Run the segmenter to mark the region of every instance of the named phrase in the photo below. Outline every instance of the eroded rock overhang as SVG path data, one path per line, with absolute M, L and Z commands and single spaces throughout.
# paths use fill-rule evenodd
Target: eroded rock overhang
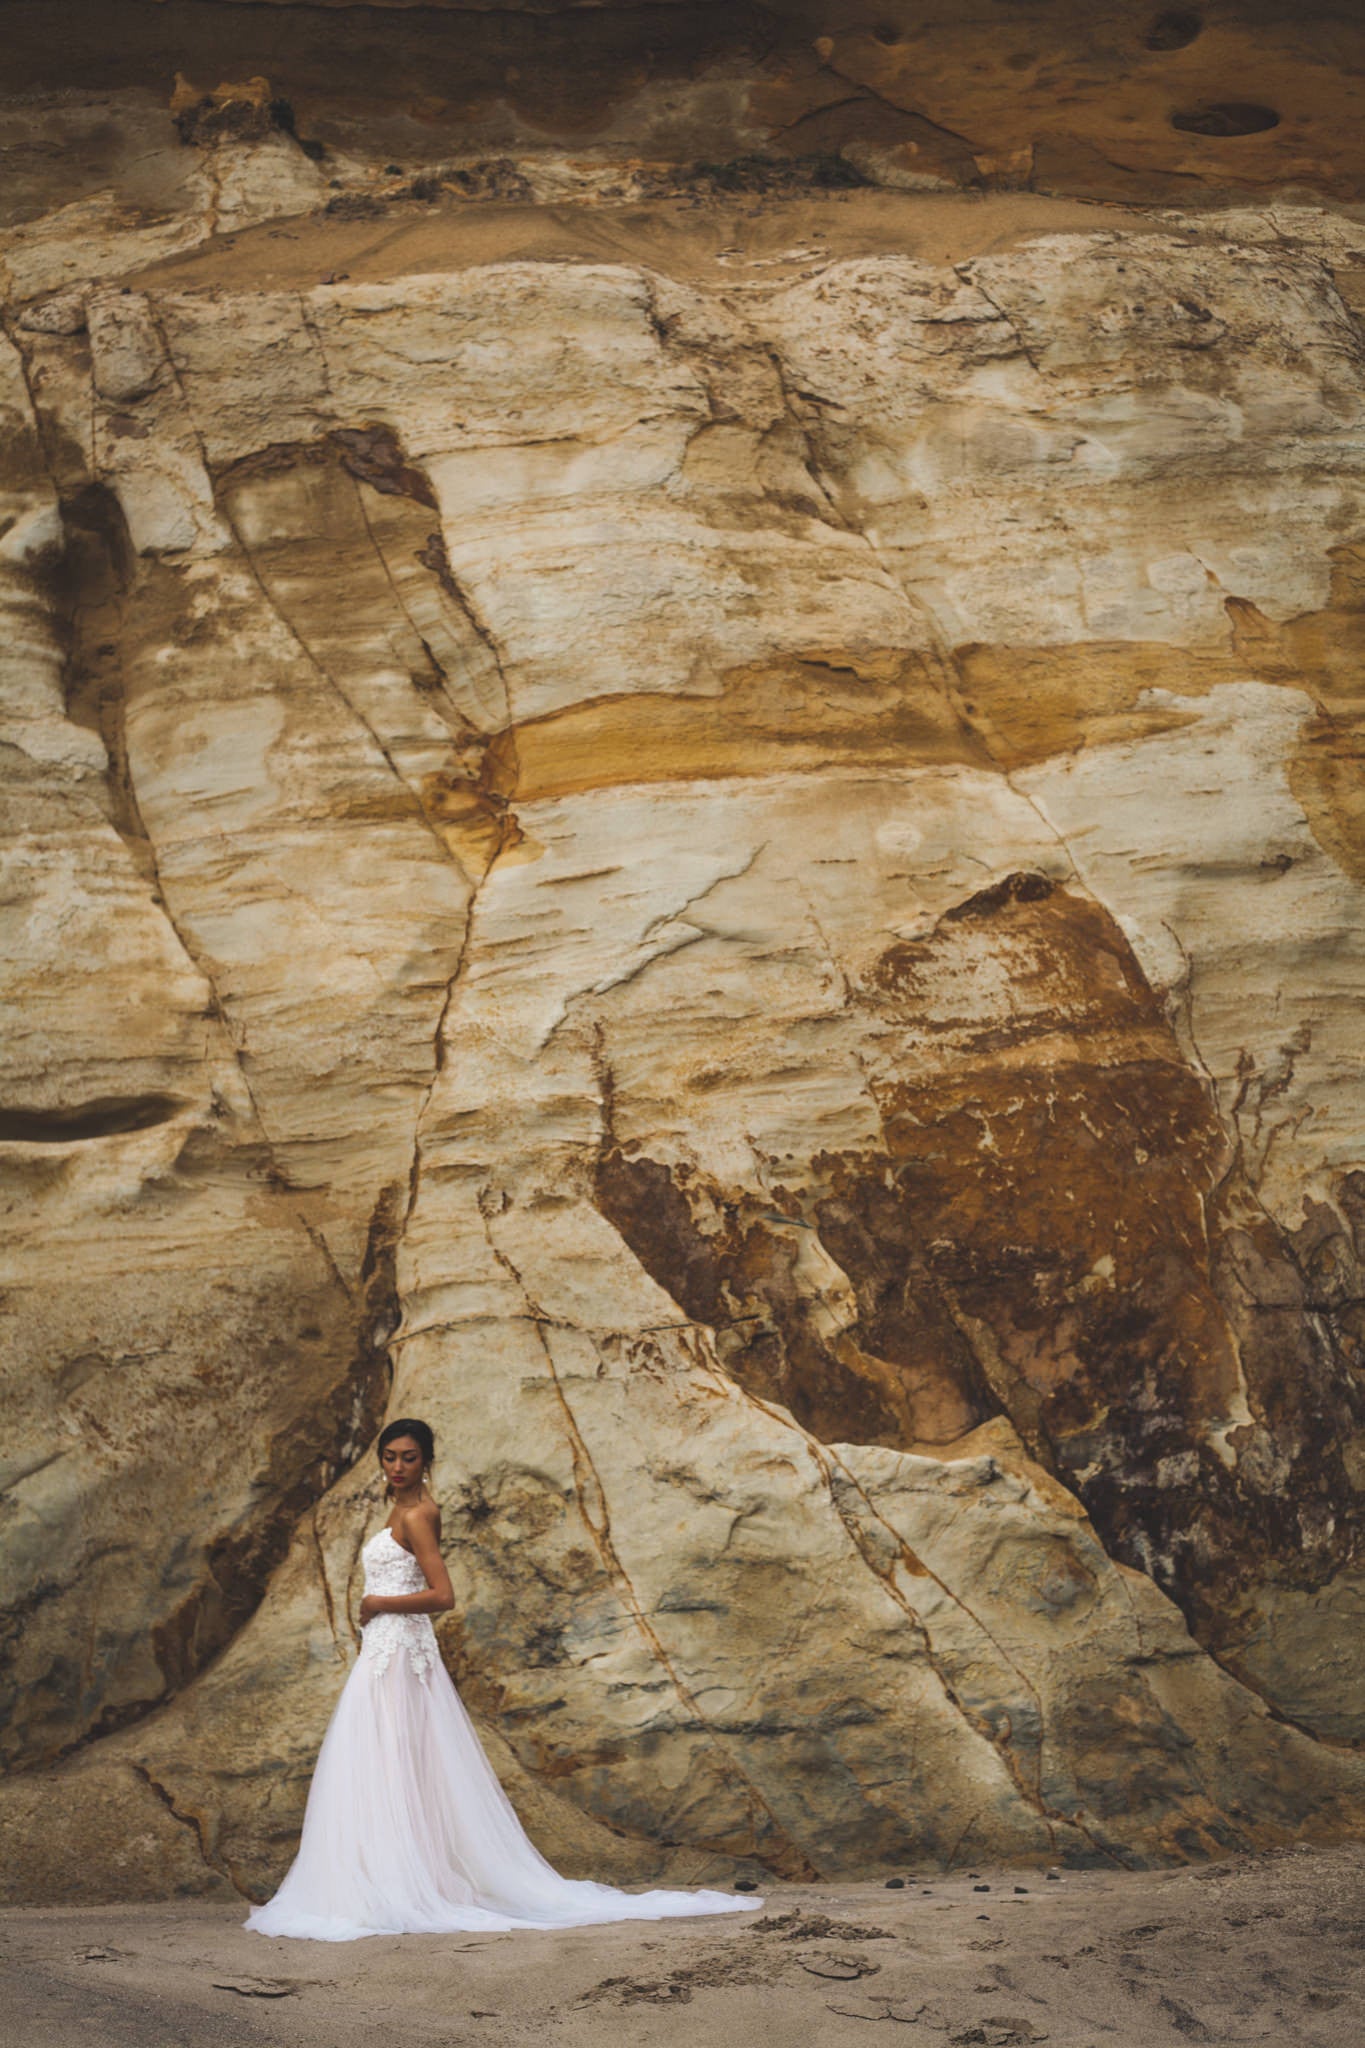
M 1347 1825 L 1359 1809 L 1360 1184 L 1360 277 L 1352 24 L 1331 13 L 991 7 L 986 14 L 338 9 L 191 5 L 101 10 L 12 8 L 5 283 L 8 988 L 22 1025 L 7 1041 L 0 1143 L 14 1226 L 6 1259 L 11 1822 L 62 1783 L 91 1892 L 262 1885 L 281 1860 L 344 1659 L 373 1428 L 388 1398 L 437 1421 L 460 1604 L 446 1650 L 510 1784 L 551 1850 L 598 1872 L 854 1869 L 909 1855 L 1157 1857 Z M 74 1882 L 60 1832 L 25 1882 L 52 1897 Z

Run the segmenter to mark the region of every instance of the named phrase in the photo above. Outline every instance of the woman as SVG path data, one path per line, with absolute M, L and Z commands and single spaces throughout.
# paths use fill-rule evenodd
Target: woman
M 454 1606 L 453 1588 L 440 1551 L 440 1512 L 425 1483 L 435 1455 L 433 1434 L 425 1422 L 405 1417 L 389 1424 L 379 1436 L 379 1458 L 393 1505 L 388 1524 L 363 1549 L 366 1589 L 359 1609 L 363 1644 L 324 1739 L 309 1794 L 298 1855 L 276 1896 L 250 1913 L 245 1925 L 264 1934 L 339 1941 L 383 1933 L 555 1928 L 612 1921 L 744 1910 L 762 1902 L 713 1891 L 628 1893 L 598 1883 L 562 1879 L 531 1845 L 487 1760 L 440 1658 L 430 1616 Z

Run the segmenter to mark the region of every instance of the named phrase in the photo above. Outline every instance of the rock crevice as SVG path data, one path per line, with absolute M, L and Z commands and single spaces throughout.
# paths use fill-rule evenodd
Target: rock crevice
M 352 1654 L 359 1544 L 380 1507 L 369 1447 L 384 1412 L 430 1416 L 456 1601 L 442 1649 L 537 1840 L 569 1868 L 636 1879 L 830 1875 L 983 1856 L 1132 1865 L 1356 1829 L 1365 1799 L 1360 1539 L 1365 1456 L 1360 733 L 1362 486 L 1355 30 L 1244 26 L 1172 13 L 1110 31 L 1071 0 L 1023 0 L 963 64 L 967 25 L 945 8 L 878 23 L 672 10 L 583 12 L 386 10 L 387 67 L 361 90 L 359 10 L 333 7 L 324 50 L 300 11 L 187 2 L 130 31 L 109 74 L 51 81 L 29 9 L 13 9 L 19 98 L 0 102 L 13 174 L 0 233 L 1 982 L 15 1025 L 0 1048 L 5 1614 L 3 1824 L 50 1831 L 15 1882 L 35 1897 L 267 1890 L 289 1856 L 316 1744 Z M 244 85 L 217 62 L 228 18 L 270 46 Z

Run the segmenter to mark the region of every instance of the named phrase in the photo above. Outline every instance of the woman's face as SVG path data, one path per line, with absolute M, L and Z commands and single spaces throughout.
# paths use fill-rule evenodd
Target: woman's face
M 405 1435 L 394 1439 L 385 1446 L 380 1455 L 381 1468 L 388 1483 L 396 1490 L 411 1487 L 419 1483 L 423 1473 L 424 1460 L 421 1449 L 413 1437 Z

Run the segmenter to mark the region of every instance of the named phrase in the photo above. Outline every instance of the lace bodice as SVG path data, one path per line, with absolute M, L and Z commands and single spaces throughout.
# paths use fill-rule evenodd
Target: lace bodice
M 425 1678 L 437 1661 L 438 1649 L 431 1618 L 425 1614 L 381 1613 L 373 1617 L 362 1632 L 361 1656 L 373 1662 L 381 1672 L 386 1669 L 396 1650 L 405 1649 L 417 1676 Z M 426 1590 L 427 1582 L 420 1565 L 386 1527 L 364 1545 L 361 1553 L 364 1569 L 364 1593 L 392 1597 Z
M 762 1900 L 701 1891 L 625 1893 L 597 1883 L 561 1878 L 528 1840 L 479 1740 L 477 1731 L 437 1656 L 435 1635 L 429 1615 L 380 1613 L 364 1628 L 361 1653 L 347 1676 L 320 1751 L 307 1801 L 300 1852 L 274 1900 L 253 1909 L 247 1925 L 264 1936 L 340 1942 L 401 1933 L 491 1933 L 521 1927 L 557 1928 L 751 1908 Z M 377 1599 L 395 1599 L 422 1589 L 422 1568 L 386 1528 L 366 1542 L 362 1554 L 366 1591 Z

